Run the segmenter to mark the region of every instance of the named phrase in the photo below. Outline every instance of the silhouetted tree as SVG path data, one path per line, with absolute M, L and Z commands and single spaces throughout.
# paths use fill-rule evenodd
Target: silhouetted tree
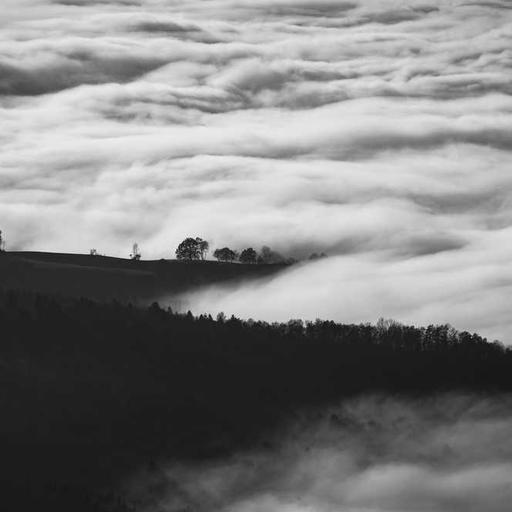
M 251 264 L 256 263 L 257 258 L 257 254 L 255 250 L 252 248 L 247 248 L 242 251 L 240 255 L 240 262 L 245 263 L 249 263 Z
M 189 237 L 180 243 L 176 251 L 176 258 L 179 260 L 196 260 L 200 259 L 201 255 L 201 250 L 197 237 L 196 239 Z
M 314 260 L 325 258 L 327 257 L 326 252 L 318 253 L 315 252 L 311 254 L 308 259 L 313 261 Z
M 267 246 L 263 246 L 259 255 L 258 260 L 259 263 L 284 263 L 286 260 L 281 254 Z
M 201 260 L 204 260 L 209 249 L 209 243 L 206 241 L 198 237 L 195 238 L 196 242 L 197 242 Z
M 236 258 L 236 252 L 226 247 L 220 249 L 216 249 L 213 254 L 216 259 L 220 261 L 227 262 L 231 262 L 235 260 Z
M 141 255 L 138 244 L 136 243 L 134 243 L 132 249 L 132 253 L 130 254 L 130 258 L 133 260 L 137 261 L 141 259 Z
M 4 252 L 5 250 L 5 240 L 2 235 L 2 231 L 0 229 L 0 252 Z

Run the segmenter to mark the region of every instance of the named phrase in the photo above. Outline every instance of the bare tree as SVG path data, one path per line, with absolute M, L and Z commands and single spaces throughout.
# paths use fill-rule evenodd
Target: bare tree
M 132 247 L 132 253 L 130 254 L 130 258 L 133 260 L 137 261 L 141 259 L 141 255 L 138 244 L 136 243 L 134 243 Z

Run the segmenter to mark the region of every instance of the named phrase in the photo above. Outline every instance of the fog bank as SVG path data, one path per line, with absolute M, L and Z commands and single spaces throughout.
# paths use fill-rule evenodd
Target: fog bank
M 371 396 L 348 401 L 336 408 L 302 415 L 293 422 L 279 440 L 270 440 L 270 445 L 258 452 L 242 454 L 223 461 L 185 465 L 164 465 L 158 475 L 140 475 L 130 483 L 132 495 L 145 502 L 147 512 L 175 512 L 187 510 L 218 512 L 408 512 L 428 510 L 432 512 L 504 512 L 509 510 L 512 497 L 512 441 L 509 434 L 512 427 L 511 397 L 490 398 L 450 395 L 419 400 L 398 399 L 384 396 Z
M 512 274 L 509 263 L 512 259 L 512 231 L 505 237 L 496 237 L 493 243 L 500 244 L 505 256 L 495 257 L 487 249 L 486 244 L 474 243 L 455 259 L 447 253 L 409 257 L 397 260 L 393 254 L 381 252 L 377 255 L 372 253 L 334 257 L 295 266 L 272 279 L 229 286 L 219 286 L 200 290 L 181 297 L 179 304 L 182 309 L 190 309 L 195 313 L 207 312 L 213 314 L 224 312 L 246 318 L 262 319 L 270 321 L 286 321 L 291 318 L 314 319 L 330 319 L 343 323 L 375 322 L 379 317 L 391 318 L 409 324 L 422 325 L 450 323 L 459 330 L 477 331 L 491 340 L 498 339 L 506 344 L 512 343 L 512 321 L 510 317 L 507 297 L 512 296 Z

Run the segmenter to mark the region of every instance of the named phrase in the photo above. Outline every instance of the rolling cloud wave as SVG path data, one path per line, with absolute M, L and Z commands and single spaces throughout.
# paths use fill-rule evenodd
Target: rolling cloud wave
M 296 268 L 269 285 L 247 290 L 221 290 L 192 297 L 196 308 L 278 318 L 306 315 L 355 321 L 387 316 L 410 322 L 451 321 L 460 329 L 475 329 L 508 342 L 512 327 L 503 306 L 510 296 L 512 276 L 512 178 L 510 172 L 512 142 L 511 53 L 512 11 L 506 1 L 420 0 L 403 1 L 223 0 L 202 1 L 148 0 L 95 1 L 5 0 L 0 27 L 0 220 L 11 248 L 86 252 L 91 247 L 115 255 L 127 255 L 134 239 L 140 243 L 145 257 L 169 256 L 181 239 L 190 234 L 208 238 L 213 245 L 269 245 L 283 253 L 303 257 L 314 251 L 327 251 L 332 260 Z

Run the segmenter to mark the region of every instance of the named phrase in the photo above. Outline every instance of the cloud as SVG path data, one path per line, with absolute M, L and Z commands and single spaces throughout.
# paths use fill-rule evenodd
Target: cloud
M 141 3 L 137 0 L 52 0 L 53 3 L 68 6 L 76 6 L 85 7 L 90 5 L 99 4 L 115 5 L 117 4 L 125 6 L 140 5 Z
M 294 317 L 312 320 L 316 318 L 331 319 L 346 323 L 372 322 L 381 316 L 421 325 L 450 323 L 460 330 L 477 330 L 491 339 L 500 338 L 510 344 L 510 339 L 502 336 L 511 329 L 505 297 L 512 292 L 512 271 L 503 271 L 511 257 L 510 228 L 495 231 L 491 234 L 474 233 L 471 239 L 464 241 L 447 234 L 426 232 L 420 237 L 416 228 L 409 236 L 384 230 L 377 241 L 372 236 L 350 239 L 341 247 L 347 254 L 293 268 L 282 275 L 262 283 L 232 287 L 216 287 L 189 294 L 182 299 L 183 307 L 191 307 L 193 311 L 227 312 L 247 318 L 260 318 L 281 321 Z M 356 233 L 364 233 L 366 227 L 362 226 Z M 400 246 L 398 255 L 392 251 Z
M 328 316 L 356 321 L 386 316 L 427 323 L 440 319 L 507 340 L 512 330 L 501 305 L 507 302 L 509 272 L 507 232 L 512 224 L 511 179 L 512 120 L 510 35 L 512 14 L 502 3 L 429 0 L 397 1 L 220 0 L 180 2 L 174 0 L 55 2 L 48 0 L 5 0 L 0 25 L 0 223 L 11 248 L 88 252 L 91 246 L 111 255 L 128 255 L 135 239 L 146 257 L 169 256 L 183 237 L 196 233 L 209 239 L 213 246 L 267 246 L 300 259 L 324 250 L 334 257 L 325 266 L 300 268 L 279 280 L 280 292 L 266 286 L 259 292 L 247 291 L 245 310 L 231 300 L 231 290 L 218 304 L 248 316 Z M 265 293 L 281 297 L 286 306 L 275 313 L 254 303 L 264 301 Z M 429 281 L 447 292 L 446 298 L 430 291 Z M 197 297 L 196 307 L 210 307 L 209 299 Z M 340 289 L 361 300 L 339 299 Z M 467 273 L 459 276 L 461 260 L 467 262 Z M 297 292 L 303 285 L 313 290 L 312 295 Z M 493 266 L 492 279 L 486 273 L 486 265 Z M 350 280 L 347 268 L 358 277 Z
M 440 512 L 447 510 L 505 512 L 512 497 L 510 486 L 512 446 L 508 435 L 512 419 L 509 413 L 510 397 L 492 398 L 448 395 L 416 401 L 379 396 L 348 400 L 339 407 L 302 414 L 282 433 L 282 438 L 266 440 L 270 448 L 236 455 L 226 460 L 185 464 L 164 464 L 160 474 L 138 475 L 129 483 L 129 489 L 145 506 L 146 511 L 165 510 L 172 512 L 189 509 L 225 512 L 262 512 L 272 510 L 287 512 L 321 512 L 342 511 L 351 512 L 399 510 Z

